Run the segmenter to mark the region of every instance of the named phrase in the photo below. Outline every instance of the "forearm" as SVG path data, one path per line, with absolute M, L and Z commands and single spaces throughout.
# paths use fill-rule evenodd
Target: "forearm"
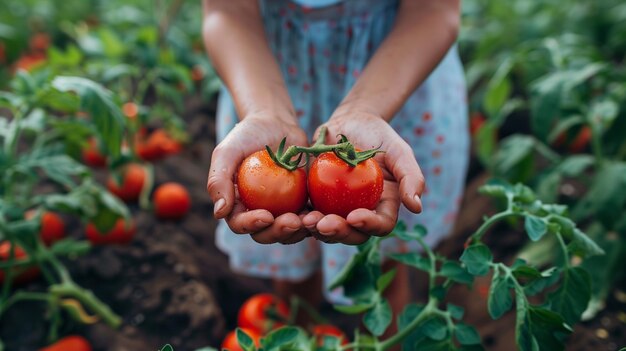
M 279 68 L 272 54 L 266 39 L 258 2 L 249 0 L 204 0 L 204 11 L 203 34 L 206 50 L 217 72 L 231 93 L 239 117 L 243 118 L 250 115 L 271 115 L 286 121 L 295 122 L 295 113 Z
M 380 46 L 347 96 L 343 100 L 339 109 L 348 112 L 355 110 L 377 115 L 389 121 L 402 106 L 410 95 L 428 76 L 441 60 L 456 40 L 459 24 L 459 0 L 404 0 L 401 5 L 392 31 Z

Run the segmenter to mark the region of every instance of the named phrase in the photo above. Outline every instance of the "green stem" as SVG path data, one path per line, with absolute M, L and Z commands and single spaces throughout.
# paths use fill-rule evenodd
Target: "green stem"
M 491 226 L 497 222 L 506 218 L 514 216 L 519 216 L 522 214 L 516 213 L 509 209 L 499 213 L 493 216 L 484 222 L 479 228 L 470 238 L 470 239 L 478 241 L 482 239 L 486 232 L 489 228 Z
M 602 148 L 602 143 L 600 133 L 595 130 L 596 129 L 591 126 L 590 127 L 592 130 L 592 134 L 591 145 L 593 153 L 595 157 L 596 165 L 599 169 L 601 167 L 604 162 L 604 158 Z
M 97 315 L 100 316 L 105 323 L 114 328 L 119 327 L 122 323 L 122 319 L 117 315 L 105 304 L 101 301 L 90 291 L 81 288 L 72 282 L 68 282 L 51 286 L 50 293 L 57 296 L 72 297 L 79 301 Z
M 564 240 L 561 234 L 562 233 L 556 233 L 557 238 L 559 242 L 559 244 L 564 256 L 564 264 L 566 268 L 570 268 L 570 259 L 568 250 Z
M 387 350 L 397 344 L 401 342 L 414 330 L 423 322 L 434 313 L 437 311 L 436 305 L 438 301 L 437 299 L 431 296 L 426 306 L 420 313 L 411 323 L 401 330 L 396 334 L 382 341 L 377 349 L 382 351 Z
M 314 323 L 319 324 L 325 324 L 329 322 L 323 317 L 306 301 L 297 296 L 293 296 L 290 301 L 291 309 L 290 315 L 288 321 L 290 325 L 294 325 L 298 314 L 299 309 L 301 308 L 313 319 Z

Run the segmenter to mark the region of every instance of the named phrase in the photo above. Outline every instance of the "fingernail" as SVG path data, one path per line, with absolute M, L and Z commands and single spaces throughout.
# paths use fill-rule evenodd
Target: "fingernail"
M 295 232 L 299 230 L 299 228 L 285 227 L 282 229 L 284 230 L 291 233 Z
M 322 235 L 328 236 L 333 235 L 337 234 L 333 231 L 327 232 L 320 232 L 322 231 L 318 232 Z
M 214 208 L 214 214 L 216 214 L 220 211 L 222 210 L 225 205 L 225 201 L 224 198 L 221 198 L 215 203 Z
M 364 222 L 355 222 L 357 223 L 353 223 L 352 226 L 358 228 L 362 228 L 364 226 Z
M 256 222 L 255 220 L 255 225 L 258 226 L 266 226 L 272 223 L 270 222 L 265 221 L 263 220 L 257 220 Z

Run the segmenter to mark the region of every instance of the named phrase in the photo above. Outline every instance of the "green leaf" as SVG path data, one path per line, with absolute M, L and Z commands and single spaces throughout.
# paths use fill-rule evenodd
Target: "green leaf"
M 483 244 L 476 244 L 468 247 L 463 253 L 460 260 L 466 267 L 470 274 L 477 276 L 484 276 L 489 272 L 490 266 L 493 260 L 492 254 L 488 247 Z
M 568 177 L 576 177 L 580 175 L 596 161 L 592 155 L 579 154 L 577 155 L 573 155 L 566 158 L 559 164 L 558 168 L 559 172 Z
M 448 327 L 445 320 L 439 317 L 434 317 L 426 320 L 420 328 L 423 334 L 432 339 L 437 341 L 441 341 L 447 338 L 448 334 Z
M 466 271 L 459 263 L 452 261 L 446 261 L 442 266 L 441 271 L 438 273 L 442 276 L 449 278 L 454 281 L 463 284 L 468 284 L 466 285 L 472 284 L 473 280 L 473 276 Z
M 503 62 L 487 85 L 483 103 L 485 110 L 489 116 L 495 116 L 500 111 L 511 94 L 512 86 L 510 80 L 508 79 L 508 75 L 513 65 L 513 61 L 508 59 Z
M 395 268 L 394 268 L 385 273 L 377 279 L 376 285 L 378 293 L 382 293 L 389 285 L 393 280 L 397 272 Z
M 560 277 L 558 268 L 553 267 L 545 271 L 541 272 L 541 278 L 532 281 L 524 287 L 524 293 L 528 296 L 533 296 L 541 292 L 557 283 Z
M 278 348 L 282 346 L 289 346 L 293 344 L 298 336 L 299 332 L 297 328 L 291 327 L 282 327 L 278 329 L 271 332 L 265 337 L 261 341 L 262 347 L 266 350 L 270 350 L 274 348 Z
M 15 166 L 15 171 L 25 174 L 33 172 L 37 169 L 41 169 L 49 178 L 58 183 L 70 188 L 76 186 L 73 176 L 80 176 L 88 174 L 89 172 L 87 168 L 66 155 L 58 155 L 33 154 L 23 157 Z
M 357 304 L 373 302 L 372 297 L 377 295 L 376 286 L 377 279 L 380 274 L 380 261 L 379 246 L 380 238 L 372 238 L 365 243 L 358 246 L 358 252 L 352 256 L 348 262 L 335 278 L 328 288 L 332 290 L 340 286 L 344 287 L 344 295 L 354 300 Z
M 531 280 L 538 279 L 542 278 L 542 274 L 535 268 L 527 265 L 523 265 L 515 268 L 514 267 L 513 274 L 516 279 L 529 279 Z
M 452 318 L 456 319 L 457 320 L 461 320 L 463 317 L 465 311 L 464 308 L 450 303 L 448 303 L 447 306 L 447 311 L 451 314 Z
M 431 266 L 431 262 L 427 257 L 421 256 L 417 253 L 403 253 L 401 254 L 390 254 L 389 257 L 397 261 L 426 272 L 430 271 Z
M 494 270 L 494 273 L 489 291 L 488 300 L 488 309 L 490 316 L 494 319 L 498 319 L 511 309 L 513 302 L 510 291 L 509 280 L 499 268 Z
M 582 314 L 586 309 L 591 297 L 591 277 L 583 268 L 577 267 L 564 270 L 562 279 L 559 288 L 548 296 L 547 302 L 550 309 L 562 316 L 566 323 L 573 325 L 579 321 Z
M 531 215 L 527 215 L 525 218 L 525 229 L 529 237 L 533 241 L 537 241 L 541 239 L 547 232 L 547 225 L 545 220 L 539 217 Z
M 609 129 L 618 115 L 619 111 L 619 105 L 614 101 L 606 99 L 593 102 L 590 109 L 589 116 L 588 120 L 591 122 L 593 129 L 603 131 Z
M 448 339 L 439 341 L 431 339 L 426 337 L 422 337 L 413 345 L 406 350 L 432 351 L 455 351 L 457 350 L 454 344 L 451 339 Z
M 531 324 L 531 328 L 533 337 L 539 345 L 539 350 L 552 351 L 564 350 L 565 346 L 564 342 L 566 336 L 572 332 L 571 328 L 567 326 L 561 316 L 554 312 L 543 308 L 530 306 L 528 310 L 529 317 Z
M 167 344 L 161 348 L 161 351 L 174 351 L 173 347 L 171 345 Z
M 507 195 L 512 193 L 512 189 L 511 185 L 505 182 L 498 179 L 490 179 L 487 183 L 479 188 L 479 193 L 487 195 L 495 198 L 506 199 Z
M 481 162 L 485 165 L 491 164 L 492 159 L 497 147 L 498 137 L 498 126 L 490 121 L 487 121 L 478 131 L 474 138 L 477 145 L 477 151 L 476 152 Z
M 395 228 L 393 232 L 395 236 L 404 241 L 413 241 L 417 239 L 425 237 L 427 233 L 427 229 L 422 225 L 418 224 L 414 227 L 412 231 L 407 230 L 406 226 L 402 223 L 399 223 Z
M 496 153 L 493 158 L 493 163 L 494 169 L 497 175 L 507 175 L 516 167 L 522 163 L 527 158 L 532 156 L 536 141 L 532 136 L 524 135 L 513 135 L 506 138 L 501 141 L 499 150 Z
M 375 336 L 381 336 L 391 323 L 392 319 L 392 313 L 390 305 L 386 299 L 380 299 L 375 303 L 374 307 L 366 313 L 363 317 L 363 322 L 367 329 Z
M 255 349 L 255 345 L 253 339 L 242 329 L 237 327 L 236 331 L 236 335 L 238 343 L 245 351 L 250 351 Z
M 336 310 L 345 314 L 359 314 L 366 311 L 374 306 L 374 303 L 368 303 L 370 304 L 366 304 L 344 305 L 333 305 L 333 306 Z
M 460 323 L 455 326 L 455 336 L 461 345 L 471 345 L 480 344 L 481 340 L 480 336 L 474 327 L 461 323 Z

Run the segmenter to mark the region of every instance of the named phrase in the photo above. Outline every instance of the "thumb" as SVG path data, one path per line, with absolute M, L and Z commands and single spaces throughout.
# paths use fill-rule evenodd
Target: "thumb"
M 215 148 L 212 154 L 210 167 L 207 184 L 207 190 L 214 204 L 214 214 L 217 219 L 223 218 L 230 214 L 234 206 L 235 198 L 235 192 L 233 179 L 237 168 L 244 158 L 240 151 L 231 147 L 227 146 L 222 143 Z

